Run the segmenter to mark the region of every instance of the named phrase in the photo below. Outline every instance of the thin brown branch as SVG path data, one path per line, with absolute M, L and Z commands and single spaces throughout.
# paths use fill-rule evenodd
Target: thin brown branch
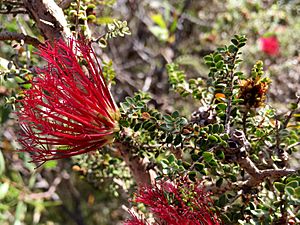
M 286 119 L 283 124 L 283 129 L 285 129 L 288 125 L 288 124 L 296 110 L 297 110 L 297 108 L 292 110 L 291 110 L 289 114 L 287 115 Z M 300 101 L 300 96 L 298 96 L 297 99 L 296 103 L 294 104 L 299 105 Z
M 295 147 L 300 145 L 300 142 L 295 142 L 297 143 L 292 144 L 287 147 L 287 150 Z
M 262 170 L 258 169 L 254 162 L 247 156 L 239 156 L 241 157 L 237 157 L 237 162 L 240 166 L 242 168 L 250 175 L 249 179 L 243 182 L 243 186 L 246 187 L 252 187 L 256 186 L 264 181 L 266 178 L 275 179 L 292 174 L 296 172 L 296 170 L 290 169 L 268 169 Z M 237 155 L 241 155 L 243 154 L 239 154 Z
M 24 196 L 30 200 L 46 199 L 50 199 L 53 195 L 54 194 L 55 194 L 57 186 L 61 183 L 62 179 L 61 177 L 56 177 L 53 182 L 52 184 L 46 192 L 32 193 L 26 196 Z
M 258 168 L 248 155 L 248 151 L 249 151 L 251 147 L 245 136 L 244 132 L 237 130 L 231 130 L 231 140 L 236 143 L 236 147 L 224 149 L 227 155 L 233 157 L 233 161 L 239 164 L 240 167 L 246 171 L 249 176 L 247 180 L 243 181 L 238 186 L 242 185 L 243 188 L 250 188 L 258 185 L 263 182 L 266 178 L 275 179 L 292 174 L 298 171 L 289 169 L 266 169 L 262 170 Z
M 23 41 L 22 40 L 27 44 L 30 44 L 37 47 L 38 45 L 42 44 L 39 40 L 33 37 L 20 33 L 5 31 L 1 31 L 0 34 L 0 41 L 9 40 Z
M 244 182 L 244 186 L 249 187 L 253 187 L 259 184 L 265 180 L 267 178 L 276 179 L 285 176 L 290 175 L 298 171 L 291 169 L 267 169 L 265 170 L 258 171 L 260 172 L 254 176 L 251 177 L 251 178 Z
M 14 14 L 12 15 L 21 14 L 25 14 L 28 12 L 26 10 L 22 9 L 16 9 L 12 10 L 0 10 L 0 14 Z
M 2 0 L 2 4 L 8 4 L 22 6 L 23 4 L 21 0 L 20 1 L 8 0 Z

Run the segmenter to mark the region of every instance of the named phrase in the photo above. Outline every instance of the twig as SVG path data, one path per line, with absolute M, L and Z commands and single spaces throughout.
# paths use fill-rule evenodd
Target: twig
M 289 122 L 292 117 L 292 116 L 297 109 L 298 108 L 291 110 L 289 114 L 283 124 L 283 128 L 284 130 L 287 126 Z M 300 95 L 299 97 L 298 95 L 297 100 L 295 104 L 299 105 L 300 101 Z
M 297 172 L 296 170 L 288 169 L 267 169 L 265 170 L 258 170 L 258 173 L 253 176 L 249 179 L 244 182 L 243 185 L 245 187 L 252 187 L 256 186 L 261 183 L 267 178 L 277 179 L 278 178 L 285 176 L 290 175 Z M 248 167 L 246 168 L 244 168 L 247 172 L 252 168 Z
M 30 66 L 30 60 L 31 62 L 30 57 L 30 52 L 27 45 L 25 46 L 26 52 L 26 56 L 27 68 L 31 67 Z M 24 27 L 21 23 L 18 16 L 17 15 L 16 20 L 18 25 L 22 32 L 22 34 L 27 35 L 27 33 Z
M 225 128 L 225 131 L 228 135 L 230 132 L 230 119 L 232 108 L 233 93 L 234 83 L 233 79 L 234 77 L 234 71 L 235 67 L 234 67 L 229 71 L 230 83 L 230 87 L 229 87 L 231 95 L 230 96 L 228 100 L 228 104 L 226 110 Z M 235 65 L 235 63 L 238 52 L 235 52 L 234 56 L 233 54 L 232 64 Z
M 246 129 L 246 124 L 247 116 L 249 112 L 249 108 L 246 108 L 246 112 L 245 110 L 242 121 L 243 129 L 243 133 L 244 131 L 245 135 L 247 134 Z
M 21 41 L 23 40 L 26 44 L 30 44 L 36 47 L 42 44 L 39 40 L 35 38 L 28 35 L 27 35 L 20 33 L 5 31 L 1 31 L 0 34 L 0 39 L 1 41 L 8 40 L 12 40 Z
M 34 193 L 27 195 L 25 196 L 30 200 L 36 200 L 43 199 L 47 199 L 51 198 L 56 191 L 58 185 L 61 183 L 62 179 L 61 177 L 56 177 L 53 182 L 52 184 L 46 192 Z
M 223 150 L 229 154 L 233 154 L 235 158 L 234 157 L 234 161 L 238 163 L 240 167 L 246 171 L 249 175 L 250 177 L 245 181 L 243 181 L 242 186 L 245 188 L 250 188 L 256 186 L 262 182 L 267 178 L 275 179 L 295 173 L 298 171 L 291 169 L 270 169 L 260 170 L 255 164 L 249 157 L 247 153 L 250 147 L 250 145 L 245 137 L 245 136 L 242 131 L 241 131 L 236 130 L 231 133 L 231 139 L 235 142 L 236 142 L 238 146 L 234 148 L 230 149 L 225 149 Z
M 300 145 L 300 142 L 295 142 L 297 143 L 292 144 L 287 147 L 287 150 Z
M 14 10 L 0 10 L 0 14 L 14 14 L 12 15 L 21 14 L 27 14 L 27 11 L 23 9 L 16 9 Z

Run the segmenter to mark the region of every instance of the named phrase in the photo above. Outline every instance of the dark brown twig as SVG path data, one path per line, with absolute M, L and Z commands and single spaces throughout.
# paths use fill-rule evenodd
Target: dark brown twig
M 287 126 L 293 115 L 297 109 L 298 108 L 291 110 L 287 117 L 286 118 L 286 119 L 283 124 L 283 128 L 284 130 Z M 299 97 L 298 95 L 297 100 L 295 104 L 299 105 L 300 101 L 300 95 Z
M 37 47 L 38 45 L 42 44 L 39 40 L 33 37 L 20 33 L 5 31 L 1 31 L 0 34 L 0 39 L 1 41 L 8 40 L 12 40 L 21 41 L 23 40 L 26 44 L 30 44 Z

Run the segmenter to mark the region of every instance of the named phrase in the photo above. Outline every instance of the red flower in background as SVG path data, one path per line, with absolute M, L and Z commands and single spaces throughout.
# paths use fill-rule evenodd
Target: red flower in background
M 204 190 L 200 188 L 199 183 L 192 182 L 186 178 L 179 178 L 172 182 L 168 181 L 161 181 L 152 186 L 146 186 L 141 188 L 136 195 L 134 202 L 143 203 L 146 205 L 159 221 L 154 224 L 157 225 L 162 225 L 166 224 L 171 225 L 219 225 L 220 223 L 216 216 L 211 209 L 212 202 L 208 195 Z M 135 224 L 147 225 L 147 223 L 139 219 L 135 216 L 130 220 L 126 221 L 123 225 L 137 225 Z
M 40 47 L 38 54 L 48 62 L 46 67 L 37 69 L 38 76 L 33 79 L 31 89 L 25 91 L 25 96 L 21 101 L 21 108 L 19 113 L 19 120 L 22 131 L 20 133 L 19 142 L 25 147 L 21 150 L 30 152 L 34 162 L 41 163 L 50 160 L 64 158 L 96 150 L 113 140 L 114 134 L 118 129 L 118 123 L 119 111 L 111 95 L 104 78 L 100 66 L 92 49 L 90 44 L 85 40 L 77 40 L 70 39 L 68 44 L 60 40 L 51 46 L 49 42 L 44 46 Z
M 273 56 L 275 56 L 279 54 L 279 49 L 280 45 L 278 40 L 276 36 L 273 36 L 269 37 L 263 37 L 259 38 L 260 46 L 261 51 L 262 51 L 267 54 Z

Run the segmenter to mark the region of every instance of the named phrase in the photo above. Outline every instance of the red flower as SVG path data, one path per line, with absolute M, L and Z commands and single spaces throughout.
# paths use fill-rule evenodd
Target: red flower
M 112 141 L 114 137 L 114 133 L 118 130 L 118 125 L 119 111 L 111 95 L 104 78 L 100 66 L 92 49 L 90 44 L 85 40 L 77 40 L 70 39 L 68 44 L 60 40 L 53 44 L 53 47 L 48 43 L 39 48 L 39 55 L 47 61 L 47 66 L 36 70 L 39 76 L 32 81 L 32 88 L 24 92 L 25 97 L 21 101 L 21 108 L 19 113 L 19 120 L 22 131 L 19 138 L 19 142 L 25 147 L 22 151 L 30 152 L 34 162 L 42 163 L 49 160 L 56 159 L 65 158 L 95 150 Z
M 171 186 L 169 181 L 163 181 L 159 182 L 153 186 L 148 186 L 142 187 L 136 195 L 135 202 L 143 203 L 150 208 L 150 210 L 159 221 L 155 225 L 161 225 L 165 224 L 172 225 L 219 225 L 220 223 L 216 216 L 212 211 L 210 207 L 212 203 L 207 193 L 206 193 L 200 188 L 199 183 L 194 183 L 186 178 L 177 178 Z M 134 217 L 133 219 L 126 222 L 125 225 L 138 224 L 137 222 L 138 218 Z M 131 224 L 130 221 L 134 221 Z
M 279 42 L 276 36 L 273 36 L 269 37 L 263 37 L 259 38 L 260 46 L 261 51 L 262 51 L 267 54 L 273 56 L 275 56 L 279 54 Z

